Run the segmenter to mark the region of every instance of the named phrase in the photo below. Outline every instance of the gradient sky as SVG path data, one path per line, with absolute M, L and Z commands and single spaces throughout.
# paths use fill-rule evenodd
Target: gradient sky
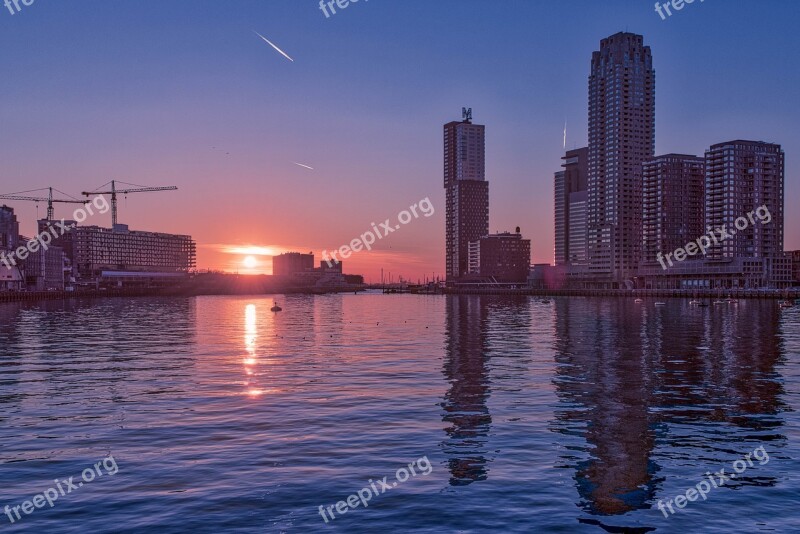
M 270 272 L 269 253 L 290 250 L 319 252 L 336 248 L 428 196 L 437 212 L 429 218 L 420 217 L 378 243 L 376 250 L 359 252 L 345 262 L 345 270 L 378 281 L 381 267 L 411 279 L 444 273 L 444 191 L 442 183 L 442 124 L 460 119 L 462 106 L 473 107 L 474 122 L 486 125 L 491 232 L 519 227 L 532 242 L 532 263 L 553 261 L 553 172 L 559 169 L 565 120 L 568 149 L 587 143 L 587 81 L 591 55 L 603 37 L 625 30 L 642 34 L 652 50 L 656 72 L 656 151 L 701 154 L 710 144 L 740 138 L 778 142 L 786 150 L 786 249 L 800 249 L 800 188 L 795 177 L 800 155 L 800 34 L 800 1 L 698 0 L 662 21 L 650 1 L 362 0 L 326 19 L 315 0 L 162 0 L 62 2 L 37 0 L 13 16 L 0 3 L 0 191 L 4 193 L 51 185 L 75 196 L 115 179 L 142 185 L 178 185 L 178 192 L 137 194 L 120 201 L 120 221 L 134 229 L 191 234 L 198 243 L 198 267 L 250 272 L 241 265 L 246 253 L 257 254 L 260 271 Z M 17 211 L 23 234 L 35 233 L 36 205 L 9 202 Z M 263 34 L 294 59 L 291 63 L 252 32 Z M 57 204 L 56 215 L 68 218 L 73 207 Z M 110 213 L 85 222 L 110 226 Z

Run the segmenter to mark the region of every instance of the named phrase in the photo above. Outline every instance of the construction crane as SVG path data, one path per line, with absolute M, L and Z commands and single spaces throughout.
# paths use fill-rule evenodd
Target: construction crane
M 54 203 L 86 204 L 90 202 L 86 200 L 53 199 L 53 190 L 52 186 L 47 188 L 43 188 L 15 193 L 0 195 L 0 199 L 22 201 L 47 202 L 47 220 L 54 220 Z M 48 197 L 19 196 L 22 193 L 30 193 L 38 191 L 48 190 Z M 56 191 L 66 196 L 71 196 L 57 190 Z
M 133 189 L 116 189 L 116 181 L 113 180 L 110 182 L 111 186 L 111 191 L 102 191 L 82 192 L 84 196 L 111 194 L 112 221 L 112 225 L 117 225 L 117 194 L 122 194 L 126 195 L 130 193 L 149 192 L 176 190 L 179 189 L 175 186 L 153 187 L 137 186 L 139 185 L 119 182 L 127 186 L 133 186 Z M 108 183 L 100 187 L 105 187 Z

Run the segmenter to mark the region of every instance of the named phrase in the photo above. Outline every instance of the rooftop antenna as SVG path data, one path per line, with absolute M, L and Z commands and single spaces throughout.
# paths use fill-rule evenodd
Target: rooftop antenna
M 472 108 L 470 108 L 462 107 L 462 116 L 463 122 L 467 123 L 471 123 L 472 119 Z

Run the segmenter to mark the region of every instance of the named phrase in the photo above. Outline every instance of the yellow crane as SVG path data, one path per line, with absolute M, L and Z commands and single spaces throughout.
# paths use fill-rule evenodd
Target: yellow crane
M 111 184 L 111 190 L 103 191 L 97 190 L 89 192 L 82 192 L 84 196 L 111 194 L 112 221 L 112 225 L 117 225 L 117 194 L 121 194 L 126 195 L 130 193 L 150 192 L 176 190 L 179 189 L 175 186 L 151 187 L 139 186 L 135 184 L 131 184 L 119 181 L 120 183 L 126 186 L 133 186 L 133 188 L 125 189 L 117 189 L 116 185 L 117 181 L 113 180 L 103 185 L 99 189 L 108 185 Z

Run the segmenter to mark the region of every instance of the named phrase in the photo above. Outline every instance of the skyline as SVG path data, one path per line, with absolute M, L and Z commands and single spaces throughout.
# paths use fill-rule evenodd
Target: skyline
M 191 12 L 185 3 L 110 7 L 91 1 L 80 11 L 38 2 L 13 15 L 0 14 L 0 42 L 8 52 L 0 61 L 4 76 L 0 154 L 6 163 L 0 193 L 50 185 L 74 195 L 114 179 L 151 186 L 178 185 L 178 193 L 120 198 L 120 221 L 137 230 L 191 234 L 198 244 L 198 268 L 248 272 L 241 263 L 246 255 L 290 251 L 320 253 L 351 241 L 373 222 L 392 217 L 418 199 L 428 197 L 437 211 L 345 261 L 345 270 L 376 282 L 381 268 L 411 279 L 444 275 L 444 193 L 441 187 L 441 125 L 459 118 L 461 107 L 472 107 L 476 123 L 486 125 L 486 179 L 492 183 L 490 233 L 519 227 L 531 243 L 531 263 L 553 263 L 552 174 L 561 168 L 564 121 L 567 125 L 567 149 L 587 146 L 587 87 L 591 56 L 603 38 L 623 30 L 641 34 L 652 51 L 657 79 L 655 154 L 678 153 L 700 155 L 713 144 L 740 138 L 780 143 L 787 154 L 785 250 L 800 249 L 800 215 L 790 201 L 800 197 L 800 187 L 792 178 L 799 137 L 792 127 L 800 112 L 788 106 L 800 76 L 796 57 L 774 51 L 793 48 L 798 39 L 788 27 L 799 18 L 788 2 L 771 2 L 771 11 L 751 5 L 697 4 L 662 21 L 649 4 L 625 2 L 574 9 L 542 3 L 515 5 L 513 10 L 477 2 L 463 3 L 451 14 L 448 2 L 417 10 L 391 3 L 363 2 L 326 20 L 316 2 L 256 5 L 240 10 L 224 9 L 220 2 L 202 2 Z M 7 203 L 16 210 L 23 235 L 35 234 L 36 208 L 31 204 Z M 463 29 L 476 19 L 489 25 L 478 39 Z M 294 59 L 289 63 L 254 33 L 261 34 Z M 110 215 L 85 222 L 110 227 Z M 569 14 L 570 25 L 552 27 Z M 56 218 L 69 214 L 62 206 Z

